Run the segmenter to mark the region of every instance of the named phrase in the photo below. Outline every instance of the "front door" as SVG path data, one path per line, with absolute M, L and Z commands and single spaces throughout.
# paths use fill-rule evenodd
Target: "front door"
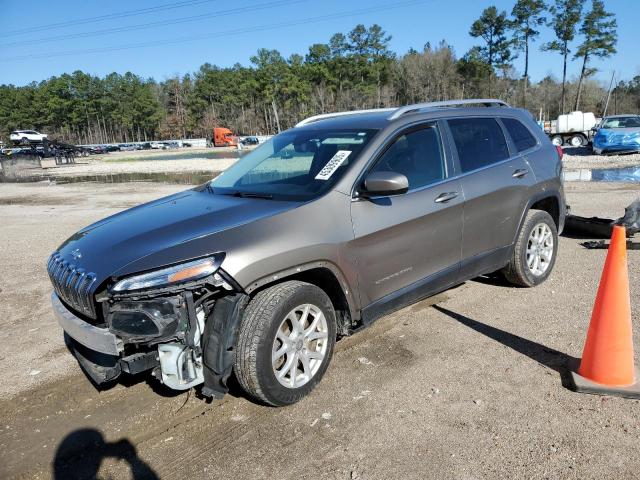
M 367 199 L 359 198 L 352 202 L 351 212 L 355 238 L 349 247 L 358 267 L 363 320 L 367 323 L 387 312 L 431 294 L 443 284 L 452 282 L 457 275 L 460 257 L 462 227 L 463 199 L 460 181 L 448 178 L 450 167 L 437 123 L 428 123 L 404 131 L 394 138 L 370 171 L 391 171 L 405 175 L 409 182 L 409 191 L 405 194 Z

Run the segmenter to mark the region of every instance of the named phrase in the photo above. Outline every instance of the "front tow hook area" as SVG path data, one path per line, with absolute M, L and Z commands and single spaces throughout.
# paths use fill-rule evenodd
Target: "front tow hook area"
M 78 361 L 83 371 L 92 381 L 95 385 L 101 385 L 116 379 L 120 375 L 122 371 L 118 356 L 109 355 L 89 349 L 76 341 L 65 332 L 64 337 L 65 343 L 70 351 Z
M 158 352 L 154 350 L 147 352 L 136 353 L 123 358 L 116 356 L 106 354 L 92 350 L 84 346 L 65 333 L 64 335 L 65 343 L 70 351 L 78 361 L 83 371 L 95 385 L 102 385 L 118 378 L 123 372 L 134 375 L 151 370 L 159 365 L 158 356 Z

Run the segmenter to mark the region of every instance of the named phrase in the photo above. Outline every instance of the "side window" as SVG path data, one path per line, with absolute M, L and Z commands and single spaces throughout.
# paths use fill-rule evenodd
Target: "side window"
M 529 130 L 518 120 L 511 118 L 501 118 L 502 121 L 515 145 L 518 153 L 533 147 L 538 143 Z
M 461 118 L 448 120 L 449 125 L 457 150 L 462 172 L 467 172 L 502 161 L 510 157 L 507 145 L 502 129 L 496 120 L 492 118 Z
M 439 133 L 435 124 L 426 127 L 400 135 L 386 151 L 375 166 L 372 171 L 390 171 L 400 173 L 406 176 L 409 182 L 409 190 L 428 185 L 444 179 L 445 175 L 444 157 Z

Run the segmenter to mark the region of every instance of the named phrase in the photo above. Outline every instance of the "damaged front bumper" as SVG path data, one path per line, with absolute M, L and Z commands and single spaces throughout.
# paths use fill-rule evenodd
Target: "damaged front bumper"
M 51 300 L 54 314 L 59 324 L 69 336 L 82 345 L 90 349 L 100 353 L 112 356 L 119 356 L 124 349 L 123 342 L 106 328 L 99 328 L 74 315 L 60 300 L 56 293 L 52 291 Z
M 134 374 L 154 368 L 158 363 L 155 352 L 140 353 L 124 356 L 124 345 L 123 341 L 107 329 L 92 325 L 70 311 L 61 301 L 55 292 L 52 292 L 51 299 L 54 315 L 64 331 L 64 338 L 66 346 L 78 361 L 83 370 L 95 384 L 99 385 L 113 381 L 123 372 Z
M 638 152 L 640 151 L 640 132 L 631 132 L 627 133 L 617 132 L 602 129 L 593 137 L 593 149 L 596 154 L 618 154 Z
M 97 385 L 108 383 L 116 379 L 123 373 L 135 374 L 150 370 L 157 379 L 172 389 L 185 390 L 204 383 L 203 396 L 221 398 L 227 391 L 226 381 L 232 370 L 235 341 L 240 317 L 246 301 L 246 294 L 226 290 L 205 290 L 201 285 L 189 290 L 155 293 L 146 291 L 144 295 L 99 296 L 103 320 L 92 321 L 79 316 L 72 310 L 53 291 L 51 299 L 55 317 L 65 333 L 65 342 L 87 376 Z

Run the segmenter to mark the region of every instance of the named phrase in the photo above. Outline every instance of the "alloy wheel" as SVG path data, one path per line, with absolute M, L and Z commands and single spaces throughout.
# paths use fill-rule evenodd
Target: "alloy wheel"
M 549 226 L 544 223 L 538 223 L 532 230 L 528 240 L 526 254 L 526 264 L 531 273 L 536 276 L 541 276 L 547 271 L 552 261 L 554 249 L 554 241 L 553 234 Z
M 328 325 L 324 314 L 320 308 L 312 304 L 302 304 L 290 311 L 285 317 L 278 328 L 273 344 L 272 353 L 272 366 L 274 374 L 279 383 L 288 388 L 298 388 L 309 382 L 318 371 L 324 360 L 328 349 Z

